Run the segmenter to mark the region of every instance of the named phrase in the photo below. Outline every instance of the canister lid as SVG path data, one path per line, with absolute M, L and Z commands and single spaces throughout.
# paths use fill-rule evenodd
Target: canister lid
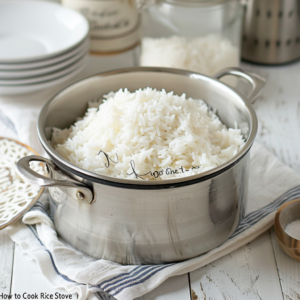
M 17 175 L 15 166 L 17 161 L 21 158 L 28 155 L 37 154 L 33 149 L 26 145 L 14 140 L 0 137 L 0 230 L 20 219 L 38 200 L 44 189 L 38 186 L 34 186 L 25 182 Z M 32 164 L 31 168 L 41 174 L 45 173 L 42 164 Z

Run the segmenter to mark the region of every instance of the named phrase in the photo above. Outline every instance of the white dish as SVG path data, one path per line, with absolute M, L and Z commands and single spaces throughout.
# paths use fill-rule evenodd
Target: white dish
M 21 86 L 1 86 L 0 84 L 0 94 L 3 95 L 16 95 L 29 93 L 44 89 L 57 85 L 61 84 L 66 81 L 71 79 L 80 72 L 84 68 L 85 64 L 83 64 L 78 68 L 76 69 L 72 72 L 63 76 L 62 77 L 36 84 L 25 85 Z
M 87 20 L 79 13 L 55 3 L 44 1 L 35 1 L 27 0 L 19 1 L 11 0 L 9 1 L 0 1 L 0 63 L 7 63 L 31 62 L 39 60 L 43 60 L 65 52 L 74 48 L 82 42 L 88 36 L 89 26 Z
M 58 72 L 54 72 L 43 76 L 39 76 L 26 79 L 15 79 L 0 80 L 0 86 L 18 86 L 23 85 L 34 84 L 43 82 L 56 79 L 65 75 L 80 67 L 87 59 L 87 55 L 84 55 L 78 60 L 70 66 L 64 68 Z
M 47 67 L 29 70 L 25 70 L 17 71 L 19 70 L 9 71 L 1 71 L 0 69 L 0 80 L 5 79 L 3 80 L 10 79 L 14 80 L 17 79 L 28 79 L 32 77 L 46 75 L 50 73 L 58 72 L 63 69 L 69 66 L 70 66 L 81 58 L 88 53 L 88 49 L 82 49 L 84 50 L 79 52 L 79 53 L 72 57 L 64 61 Z
M 29 70 L 33 69 L 42 68 L 64 61 L 76 55 L 80 52 L 85 50 L 88 51 L 89 49 L 89 38 L 87 38 L 79 45 L 75 48 L 71 50 L 66 53 L 56 56 L 52 58 L 43 60 L 41 61 L 29 63 L 9 64 L 1 64 L 0 62 L 0 70 L 3 71 L 14 71 Z

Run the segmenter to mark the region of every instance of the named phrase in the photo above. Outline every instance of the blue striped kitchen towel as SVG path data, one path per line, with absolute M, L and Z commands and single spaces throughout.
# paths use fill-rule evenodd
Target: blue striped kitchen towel
M 276 210 L 285 202 L 300 197 L 300 175 L 282 163 L 278 159 L 259 144 L 255 143 L 251 151 L 250 178 L 248 200 L 245 216 L 232 236 L 220 246 L 203 255 L 183 262 L 161 265 L 135 265 L 125 266 L 105 260 L 97 260 L 87 256 L 67 245 L 61 240 L 57 236 L 53 223 L 48 214 L 48 200 L 46 195 L 23 217 L 23 221 L 10 226 L 7 230 L 12 239 L 28 254 L 38 263 L 42 273 L 54 287 L 60 287 L 71 293 L 78 293 L 80 299 L 109 299 L 130 300 L 148 293 L 170 277 L 193 271 L 233 251 L 249 242 L 272 226 Z
M 10 119 L 4 114 L 2 110 L 0 110 L 0 127 L 1 137 L 6 137 L 14 139 L 16 139 L 18 138 L 16 129 L 14 125 Z

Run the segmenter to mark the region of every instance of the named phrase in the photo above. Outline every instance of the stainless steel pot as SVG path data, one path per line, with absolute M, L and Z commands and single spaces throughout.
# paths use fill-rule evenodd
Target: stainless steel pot
M 49 187 L 51 212 L 57 231 L 63 239 L 76 248 L 96 258 L 102 258 L 125 264 L 144 264 L 165 263 L 184 260 L 204 253 L 224 242 L 236 228 L 243 213 L 247 195 L 249 163 L 249 151 L 257 131 L 257 120 L 256 115 L 249 101 L 254 100 L 264 84 L 264 80 L 255 74 L 243 72 L 238 69 L 227 69 L 217 74 L 216 79 L 229 74 L 242 77 L 252 84 L 252 91 L 248 101 L 236 91 L 215 79 L 199 74 L 181 70 L 158 68 L 135 68 L 115 71 L 89 77 L 79 81 L 65 88 L 48 101 L 41 111 L 38 122 L 39 139 L 51 160 L 35 156 L 25 157 L 17 163 L 18 172 L 26 180 L 33 184 L 38 184 L 43 187 Z M 98 98 L 107 93 L 122 88 L 127 88 L 132 91 L 149 86 L 179 94 L 186 93 L 188 97 L 204 100 L 212 107 L 217 109 L 217 114 L 226 125 L 233 127 L 235 121 L 248 127 L 248 132 L 245 136 L 246 145 L 236 156 L 225 164 L 207 172 L 189 177 L 159 181 L 148 181 L 114 178 L 89 172 L 71 164 L 59 155 L 52 147 L 49 141 L 53 127 L 65 128 L 74 123 L 77 117 L 84 115 L 88 101 Z M 29 169 L 30 161 L 40 161 L 46 163 L 50 179 L 40 175 Z

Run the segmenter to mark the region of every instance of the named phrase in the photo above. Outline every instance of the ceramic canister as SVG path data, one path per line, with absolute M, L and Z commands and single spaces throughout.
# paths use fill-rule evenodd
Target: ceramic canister
M 91 33 L 90 31 L 91 41 L 90 48 L 91 52 L 100 53 L 106 53 L 123 51 L 135 46 L 140 41 L 140 16 L 134 0 L 62 0 L 62 4 L 67 7 L 71 8 L 80 12 L 89 20 Z

